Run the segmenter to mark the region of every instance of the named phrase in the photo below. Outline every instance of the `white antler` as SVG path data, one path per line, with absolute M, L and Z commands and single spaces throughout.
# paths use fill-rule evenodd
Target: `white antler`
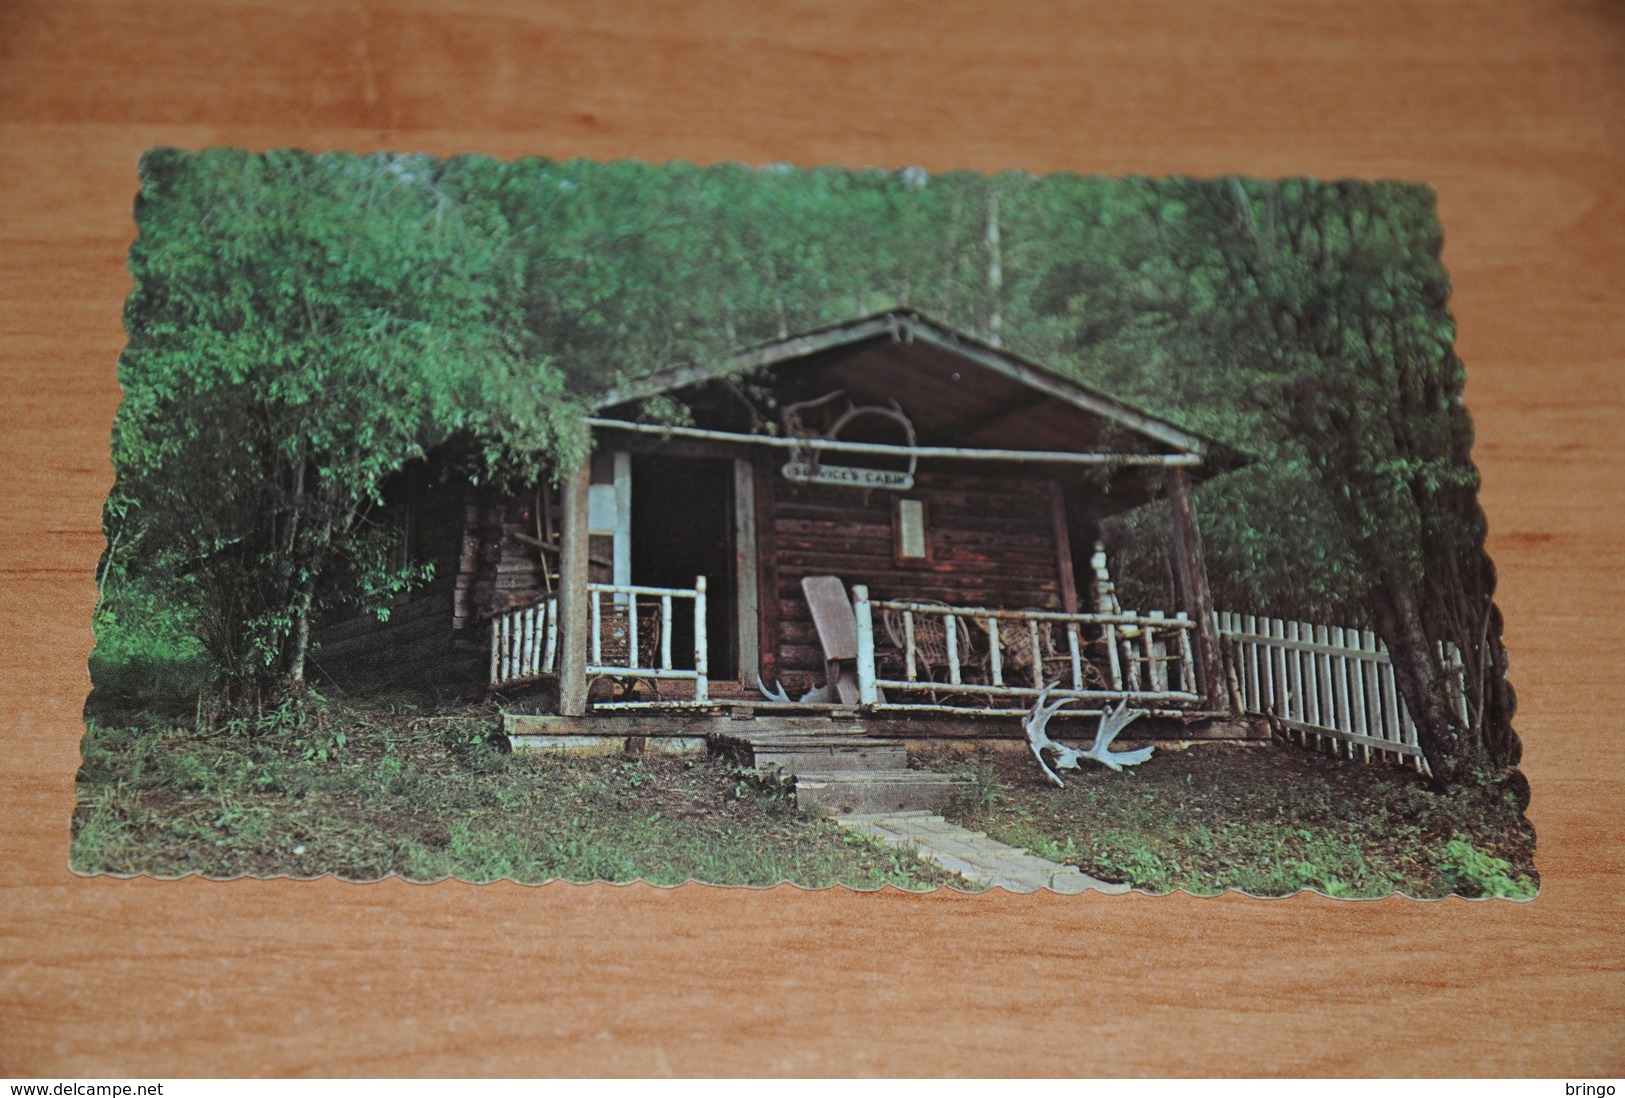
M 1071 750 L 1048 738 L 1046 730 L 1049 719 L 1064 706 L 1071 703 L 1074 699 L 1064 698 L 1052 705 L 1046 705 L 1047 698 L 1055 683 L 1047 685 L 1040 691 L 1031 714 L 1024 718 L 1023 724 L 1032 753 L 1047 777 L 1056 785 L 1064 788 L 1064 782 L 1046 763 L 1042 753 L 1046 748 L 1055 753 L 1059 759 Z M 1069 768 L 1076 768 L 1075 759 Z
M 775 681 L 774 686 L 770 688 L 765 679 L 759 679 L 758 690 L 766 699 L 783 704 L 793 704 L 781 682 Z M 827 684 L 811 688 L 798 699 L 802 703 L 828 703 L 835 700 L 835 692 Z
M 1143 710 L 1128 711 L 1124 700 L 1110 714 L 1102 712 L 1095 742 L 1080 756 L 1095 760 L 1115 771 L 1119 771 L 1125 766 L 1139 765 L 1151 757 L 1154 748 L 1150 745 L 1136 750 L 1121 752 L 1113 752 L 1109 750 L 1111 744 L 1126 727 L 1145 714 Z
M 1064 783 L 1055 771 L 1065 769 L 1079 770 L 1079 761 L 1086 758 L 1100 763 L 1117 772 L 1125 766 L 1139 765 L 1151 757 L 1154 749 L 1150 746 L 1127 752 L 1112 752 L 1109 747 L 1119 734 L 1135 720 L 1144 715 L 1144 710 L 1127 711 L 1126 701 L 1119 704 L 1115 710 L 1102 713 L 1095 740 L 1087 750 L 1081 750 L 1056 742 L 1047 735 L 1047 723 L 1054 714 L 1075 699 L 1064 698 L 1050 705 L 1046 702 L 1056 683 L 1050 683 L 1039 692 L 1032 711 L 1023 721 L 1030 749 L 1049 780 L 1064 788 Z M 1047 764 L 1042 754 L 1047 749 L 1054 755 L 1054 770 Z

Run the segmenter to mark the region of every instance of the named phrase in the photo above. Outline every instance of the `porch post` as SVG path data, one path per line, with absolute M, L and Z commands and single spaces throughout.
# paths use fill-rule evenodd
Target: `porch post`
M 585 715 L 587 694 L 586 665 L 589 641 L 587 622 L 589 569 L 588 530 L 588 492 L 591 475 L 591 461 L 583 461 L 579 467 L 566 475 L 561 494 L 559 611 L 562 652 L 559 662 L 560 712 L 564 717 Z
M 734 538 L 736 590 L 738 673 L 743 688 L 754 690 L 760 688 L 760 666 L 758 593 L 759 588 L 755 474 L 753 464 L 748 459 L 736 458 L 734 462 Z
M 1198 689 L 1210 710 L 1229 709 L 1220 643 L 1213 617 L 1213 607 L 1199 530 L 1190 495 L 1189 475 L 1185 467 L 1173 467 L 1167 471 L 1167 489 L 1172 512 L 1173 558 L 1175 577 L 1182 609 L 1196 624 L 1195 656 L 1198 667 Z
M 632 475 L 632 454 L 621 450 L 613 455 L 613 483 L 616 505 L 612 552 L 612 579 L 616 585 L 631 585 L 631 541 L 633 480 Z M 617 597 L 617 602 L 625 602 L 624 597 Z
M 873 706 L 880 701 L 879 692 L 875 684 L 876 675 L 873 612 L 867 585 L 854 585 L 852 591 L 857 629 L 856 669 L 858 678 L 860 704 L 865 707 Z

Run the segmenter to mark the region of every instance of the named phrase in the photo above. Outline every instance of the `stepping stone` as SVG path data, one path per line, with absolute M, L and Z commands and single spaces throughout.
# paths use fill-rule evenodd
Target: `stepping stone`
M 1047 889 L 1064 895 L 1093 890 L 1116 894 L 1131 891 L 1128 884 L 1105 882 L 1084 874 L 1079 868 L 1051 861 L 951 823 L 939 815 L 918 812 L 836 815 L 836 823 L 891 846 L 912 849 L 919 857 L 976 884 L 1024 894 Z

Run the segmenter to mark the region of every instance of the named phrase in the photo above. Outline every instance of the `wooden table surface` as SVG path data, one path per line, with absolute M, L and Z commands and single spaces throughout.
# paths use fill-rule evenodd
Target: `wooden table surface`
M 0 8 L 0 481 L 3 491 L 0 675 L 0 1075 L 747 1073 L 1537 1074 L 1587 1078 L 1625 1073 L 1621 870 L 1622 398 L 1625 337 L 1625 4 L 1598 2 L 1109 3 L 448 3 L 408 0 L 195 3 L 14 0 Z M 77 879 L 66 868 L 108 450 L 138 154 L 154 144 L 371 149 L 952 168 L 1416 178 L 1438 187 L 1506 622 L 1545 890 L 1535 903 L 931 895 L 552 885 L 548 887 Z

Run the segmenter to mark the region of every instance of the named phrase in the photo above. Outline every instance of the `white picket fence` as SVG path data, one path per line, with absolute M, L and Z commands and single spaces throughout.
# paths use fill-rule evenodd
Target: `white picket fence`
M 1215 617 L 1221 640 L 1227 646 L 1244 710 L 1273 719 L 1302 744 L 1369 761 L 1373 756 L 1401 762 L 1427 772 L 1416 725 L 1401 698 L 1386 645 L 1369 631 L 1217 611 Z M 1462 660 L 1454 645 L 1441 645 L 1440 653 L 1450 677 L 1453 701 L 1464 724 L 1468 717 Z

